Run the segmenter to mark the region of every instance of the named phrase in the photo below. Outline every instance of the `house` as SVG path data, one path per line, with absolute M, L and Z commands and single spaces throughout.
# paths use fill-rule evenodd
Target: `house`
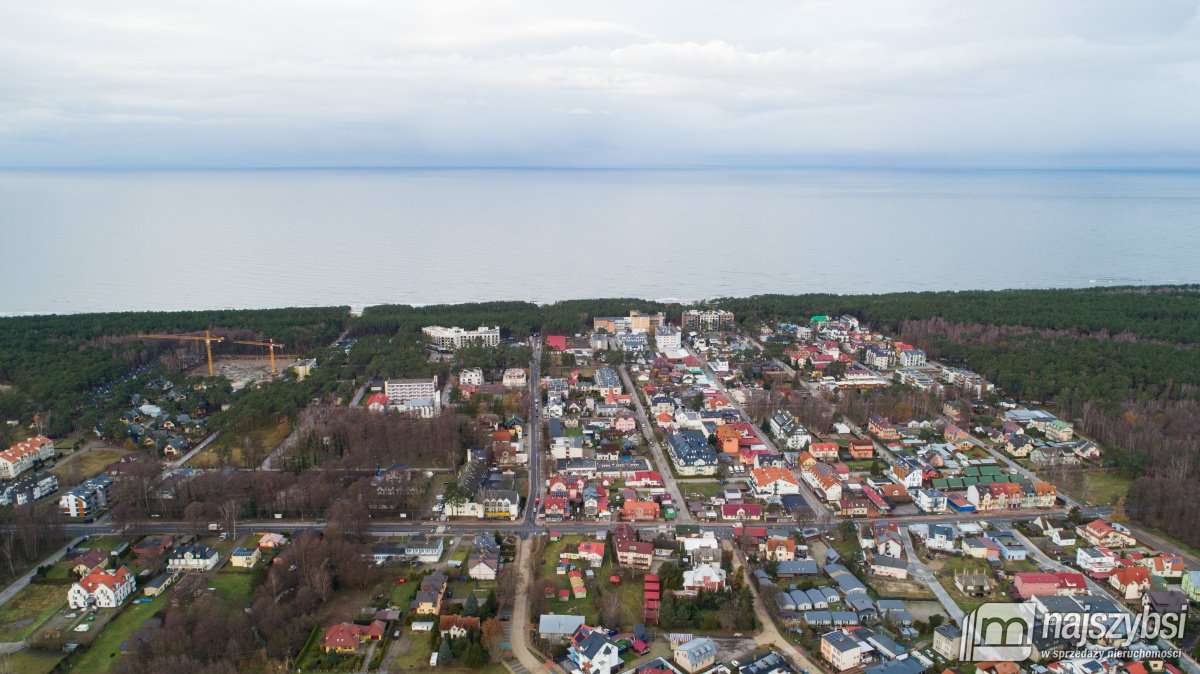
M 758 520 L 762 518 L 762 506 L 758 504 L 746 504 L 728 503 L 720 506 L 720 516 L 722 520 L 737 521 L 741 521 Z
M 254 548 L 237 548 L 231 553 L 230 562 L 232 566 L 242 568 L 252 568 L 257 564 L 261 557 L 261 551 L 256 547 Z
M 1149 588 L 1151 581 L 1149 570 L 1141 566 L 1127 566 L 1114 571 L 1109 577 L 1109 585 L 1115 590 L 1118 597 L 1127 600 L 1133 600 L 1140 599 L 1145 591 Z
M 375 620 L 369 625 L 363 625 L 347 622 L 337 624 L 326 628 L 322 641 L 322 650 L 326 653 L 335 652 L 341 654 L 348 654 L 356 652 L 360 644 L 369 641 L 381 641 L 386 631 L 386 623 L 381 620 Z
M 804 559 L 799 560 L 783 561 L 778 563 L 776 570 L 776 576 L 781 579 L 805 576 L 815 576 L 819 574 L 818 566 L 816 560 Z
M 907 579 L 908 575 L 908 565 L 906 561 L 885 555 L 876 554 L 871 562 L 871 574 L 876 576 L 900 579 Z
M 167 562 L 167 569 L 173 571 L 190 571 L 194 570 L 207 571 L 216 567 L 220 557 L 217 551 L 204 545 L 192 545 L 175 549 L 169 556 Z
M 795 541 L 790 538 L 769 538 L 759 544 L 760 555 L 766 560 L 775 561 L 790 561 L 795 559 L 796 545 Z
M 440 572 L 435 572 L 424 577 L 410 605 L 411 612 L 418 615 L 438 615 L 441 610 L 442 601 L 447 585 L 448 577 Z
M 916 506 L 925 512 L 936 513 L 944 512 L 947 507 L 947 497 L 939 491 L 932 489 L 922 489 L 915 490 L 913 500 Z
M 1064 596 L 1077 595 L 1087 593 L 1088 589 L 1083 574 L 1065 572 L 1053 573 L 1045 573 L 1031 572 L 1015 574 L 1013 590 L 1020 599 L 1027 600 L 1035 596 L 1047 596 L 1051 595 Z
M 1192 601 L 1200 601 L 1200 571 L 1188 571 L 1183 575 L 1180 588 Z
M 711 667 L 716 662 L 717 646 L 711 638 L 705 637 L 693 639 L 674 648 L 673 653 L 673 661 L 689 674 L 693 674 Z
M 1127 529 L 1118 525 L 1114 525 L 1101 519 L 1097 519 L 1082 526 L 1077 529 L 1078 535 L 1091 545 L 1105 547 L 1111 549 L 1136 546 L 1137 541 Z
M 764 467 L 751 470 L 749 478 L 749 484 L 756 497 L 761 498 L 801 493 L 799 482 L 788 469 L 776 467 Z
M 724 589 L 726 585 L 726 574 L 724 570 L 719 564 L 704 563 L 683 572 L 682 588 L 684 592 L 715 591 Z
M 406 541 L 404 548 L 404 556 L 410 559 L 414 559 L 423 563 L 433 564 L 439 561 L 444 551 L 444 539 L 439 536 L 428 536 L 424 534 L 415 534 Z
M 1138 563 L 1148 568 L 1153 577 L 1167 579 L 1182 578 L 1185 570 L 1185 563 L 1183 557 L 1176 554 L 1163 553 L 1152 557 L 1143 557 Z
M 274 550 L 280 548 L 287 544 L 287 539 L 284 535 L 276 533 L 264 533 L 257 543 L 257 547 L 261 549 Z
M 865 655 L 870 652 L 871 648 L 841 630 L 834 630 L 821 635 L 821 656 L 830 663 L 835 671 L 843 671 L 855 668 L 862 664 Z
M 133 553 L 138 560 L 143 560 L 164 555 L 174 546 L 175 540 L 174 536 L 167 534 L 159 535 L 148 535 L 136 544 L 133 548 Z
M 109 556 L 105 551 L 97 549 L 90 549 L 74 556 L 71 560 L 72 567 L 71 572 L 80 577 L 85 576 L 95 569 L 103 568 L 108 560 Z
M 568 657 L 583 674 L 612 674 L 622 666 L 618 646 L 603 632 L 585 624 L 579 626 L 569 639 Z
M 570 615 L 542 614 L 539 618 L 538 634 L 543 639 L 553 643 L 565 642 L 585 621 L 584 616 Z
M 1081 547 L 1076 550 L 1076 566 L 1093 578 L 1102 579 L 1108 578 L 1117 567 L 1117 555 L 1104 547 Z
M 57 476 L 49 472 L 39 471 L 22 479 L 0 481 L 0 506 L 7 505 L 23 505 L 49 496 L 58 490 L 59 484 Z
M 839 446 L 835 443 L 812 443 L 807 450 L 815 459 L 822 461 L 837 461 L 839 458 Z
M 873 547 L 878 555 L 883 555 L 898 559 L 905 555 L 903 537 L 897 524 L 888 522 L 881 522 L 871 525 L 872 539 L 863 547 Z
M 480 534 L 476 539 L 471 549 L 466 563 L 468 576 L 474 580 L 489 581 L 495 581 L 501 568 L 501 559 L 498 547 L 495 543 L 494 538 L 486 534 Z
M 999 551 L 1000 558 L 1007 561 L 1021 561 L 1026 559 L 1028 555 L 1028 551 L 1020 540 L 1014 535 L 1012 531 L 1003 530 L 984 533 L 984 537 L 995 543 Z
M 132 572 L 123 566 L 115 570 L 95 568 L 68 589 L 68 604 L 73 609 L 85 609 L 93 606 L 101 608 L 114 608 L 121 605 L 129 595 L 133 593 L 136 583 Z
M 961 629 L 957 626 L 953 624 L 944 624 L 934 630 L 932 646 L 933 650 L 944 658 L 950 661 L 957 661 L 959 657 L 959 653 L 961 640 Z
M 877 414 L 871 414 L 868 419 L 868 432 L 879 439 L 884 441 L 899 440 L 900 436 L 898 431 L 893 423 L 889 420 Z
M 622 518 L 628 521 L 644 521 L 655 520 L 659 518 L 661 509 L 659 503 L 652 501 L 647 501 L 631 500 L 624 503 L 620 511 Z
M 613 545 L 619 566 L 643 570 L 650 570 L 654 555 L 654 547 L 652 543 L 638 541 L 634 531 L 628 524 L 623 524 L 616 527 L 613 532 Z
M 857 460 L 863 460 L 873 458 L 875 454 L 875 450 L 874 443 L 868 439 L 858 439 L 850 441 L 848 450 L 851 458 Z
M 480 629 L 480 619 L 477 617 L 470 617 L 458 615 L 442 615 L 439 621 L 439 631 L 442 637 L 457 638 L 467 636 L 471 634 L 478 634 Z
M 1149 590 L 1143 596 L 1143 606 L 1149 608 L 1151 612 L 1162 614 L 1171 613 L 1180 613 L 1187 614 L 1189 607 L 1189 601 L 1187 595 L 1178 590 Z

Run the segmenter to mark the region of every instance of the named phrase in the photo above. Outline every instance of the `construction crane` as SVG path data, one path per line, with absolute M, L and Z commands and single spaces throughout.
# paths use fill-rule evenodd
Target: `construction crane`
M 275 342 L 272 338 L 266 342 L 242 340 L 233 340 L 232 343 L 237 344 L 259 346 L 267 347 L 270 353 L 271 371 L 272 375 L 276 374 L 275 355 L 275 350 L 284 348 L 284 344 Z
M 203 341 L 205 344 L 207 359 L 208 373 L 210 377 L 214 376 L 214 372 L 211 345 L 212 342 L 222 342 L 226 338 L 218 336 L 214 337 L 206 329 L 203 336 L 195 335 L 178 335 L 156 334 L 140 335 L 139 338 L 150 339 L 172 340 Z

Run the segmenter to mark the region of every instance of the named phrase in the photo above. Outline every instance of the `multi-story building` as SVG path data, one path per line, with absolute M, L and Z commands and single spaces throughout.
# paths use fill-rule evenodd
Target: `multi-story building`
M 863 656 L 872 650 L 853 637 L 840 630 L 834 630 L 822 635 L 821 640 L 821 656 L 831 664 L 836 671 L 842 671 L 852 669 L 859 666 L 863 661 Z
M 498 326 L 490 328 L 482 326 L 475 330 L 466 330 L 456 327 L 428 326 L 422 329 L 423 333 L 428 336 L 435 348 L 444 351 L 452 351 L 465 346 L 497 346 L 500 342 L 500 330 Z
M 466 368 L 459 372 L 459 386 L 482 386 L 484 383 L 484 376 L 481 368 Z
M 527 384 L 527 376 L 526 371 L 522 368 L 509 368 L 504 371 L 502 382 L 505 387 L 510 388 L 524 388 Z
M 735 325 L 735 316 L 733 312 L 722 310 L 701 310 L 693 309 L 684 312 L 682 318 L 682 327 L 684 331 L 693 331 L 702 332 L 732 330 Z
M 220 554 L 215 550 L 204 545 L 193 545 L 175 549 L 167 559 L 167 568 L 171 571 L 189 571 L 193 570 L 206 571 L 215 568 L 220 559 Z
M 18 480 L 0 482 L 0 506 L 7 505 L 22 505 L 48 496 L 57 491 L 59 484 L 57 476 L 48 472 L 40 471 L 34 474 Z
M 101 510 L 109 505 L 113 481 L 105 476 L 98 476 L 84 481 L 78 486 L 67 491 L 60 497 L 59 504 L 60 511 L 69 518 L 92 518 Z
M 665 324 L 655 330 L 655 340 L 658 350 L 663 351 L 672 351 L 680 349 L 682 345 L 681 338 L 681 331 L 677 328 L 671 325 Z
M 643 570 L 649 570 L 653 561 L 654 551 L 654 545 L 649 542 L 638 541 L 634 530 L 628 524 L 620 524 L 613 530 L 613 544 L 619 566 Z
M 116 570 L 108 570 L 97 567 L 71 586 L 68 592 L 68 602 L 71 609 L 84 609 L 92 607 L 113 608 L 120 606 L 136 587 L 134 576 L 127 567 L 122 566 Z
M 55 447 L 53 442 L 44 436 L 39 435 L 13 445 L 8 449 L 0 452 L 0 478 L 14 479 L 25 471 L 31 469 L 38 462 L 55 457 Z
M 384 393 L 387 399 L 388 408 L 398 411 L 411 413 L 417 416 L 426 417 L 436 416 L 441 410 L 441 393 L 437 384 L 437 377 L 433 376 L 429 379 L 388 379 L 384 385 Z
M 673 661 L 688 674 L 693 674 L 711 667 L 716 662 L 717 646 L 711 638 L 705 637 L 699 637 L 691 640 L 676 647 L 673 652 Z
M 602 331 L 612 334 L 627 332 L 645 333 L 652 329 L 657 330 L 665 325 L 665 315 L 661 312 L 650 314 L 644 314 L 635 310 L 631 310 L 628 316 L 602 317 L 595 317 L 593 321 L 593 329 L 598 332 Z
M 898 361 L 900 366 L 907 368 L 924 366 L 927 361 L 926 353 L 920 349 L 907 349 L 900 352 Z

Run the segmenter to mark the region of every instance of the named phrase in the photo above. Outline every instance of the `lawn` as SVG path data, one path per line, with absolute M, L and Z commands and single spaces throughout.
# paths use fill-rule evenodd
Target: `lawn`
M 114 668 L 120 656 L 120 645 L 125 641 L 150 618 L 158 611 L 166 608 L 169 601 L 167 592 L 154 598 L 150 603 L 128 603 L 117 616 L 106 625 L 92 644 L 72 666 L 71 671 L 76 674 L 89 674 L 95 672 L 105 672 Z
M 252 589 L 253 573 L 249 571 L 242 571 L 226 570 L 209 577 L 206 587 L 214 588 L 217 593 L 226 603 L 244 607 L 249 604 L 249 599 Z
M 30 584 L 19 592 L 9 601 L 0 608 L 0 641 L 6 642 L 23 640 L 31 634 L 54 613 L 67 603 L 67 586 Z
M 1119 498 L 1126 495 L 1132 483 L 1132 478 L 1116 471 L 1089 471 L 1084 474 L 1087 501 L 1096 505 L 1111 505 L 1116 503 Z
M 247 437 L 264 448 L 263 458 L 276 448 L 287 436 L 291 431 L 291 424 L 287 420 L 276 424 L 266 423 L 258 425 L 245 433 L 224 433 L 191 460 L 188 464 L 195 467 L 212 467 L 222 465 L 223 454 L 228 456 L 229 465 L 242 466 L 242 445 Z
M 680 490 L 683 492 L 685 498 L 693 498 L 692 494 L 699 494 L 705 499 L 715 496 L 723 492 L 724 488 L 718 481 L 707 481 L 705 482 L 683 482 L 679 483 Z
M 16 652 L 6 658 L 11 667 L 11 671 L 23 674 L 49 674 L 65 656 L 60 652 L 27 649 Z
M 95 449 L 77 452 L 70 460 L 62 460 L 50 471 L 60 479 L 64 481 L 69 474 L 77 474 L 81 480 L 93 477 L 103 472 L 106 467 L 124 456 L 126 452 L 115 449 Z
M 985 560 L 962 557 L 946 557 L 948 558 L 931 561 L 929 565 L 934 571 L 935 575 L 952 598 L 964 611 L 969 612 L 973 610 L 983 603 L 994 602 L 1011 602 L 1012 600 L 1004 590 L 1003 586 L 994 580 L 990 566 Z M 964 595 L 955 587 L 954 580 L 955 573 L 981 573 L 991 579 L 993 584 L 992 592 L 984 597 L 969 597 Z

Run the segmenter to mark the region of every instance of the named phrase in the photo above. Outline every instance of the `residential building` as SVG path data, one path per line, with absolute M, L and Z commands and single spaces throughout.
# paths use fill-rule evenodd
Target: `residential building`
M 789 469 L 774 467 L 765 467 L 752 470 L 749 477 L 749 484 L 755 496 L 761 498 L 800 493 L 800 483 Z
M 428 326 L 422 329 L 423 333 L 430 338 L 431 344 L 440 351 L 452 351 L 465 346 L 498 346 L 500 342 L 500 327 L 490 327 L 482 326 L 474 330 L 466 330 L 456 327 Z
M 168 557 L 167 564 L 168 570 L 175 571 L 207 571 L 215 568 L 220 558 L 219 552 L 204 545 L 193 545 L 176 548 Z
M 617 525 L 613 532 L 613 546 L 617 556 L 618 565 L 641 570 L 649 570 L 653 561 L 654 547 L 652 543 L 638 541 L 634 530 L 627 524 Z
M 1091 545 L 1105 547 L 1111 549 L 1136 546 L 1137 542 L 1130 532 L 1123 526 L 1112 524 L 1101 519 L 1097 519 L 1082 526 L 1077 529 L 1078 535 Z
M 719 564 L 703 563 L 697 565 L 693 568 L 683 572 L 682 591 L 687 592 L 714 591 L 724 589 L 726 585 L 726 573 Z
M 898 430 L 890 420 L 877 414 L 871 414 L 868 419 L 868 432 L 881 440 L 899 440 L 900 438 Z
M 1182 578 L 1180 589 L 1187 595 L 1190 600 L 1200 602 L 1200 571 L 1186 571 Z
M 953 624 L 944 624 L 934 630 L 932 646 L 933 650 L 947 660 L 952 661 L 958 661 L 961 641 L 961 629 L 957 626 Z
M 327 627 L 323 635 L 322 650 L 326 653 L 335 652 L 341 654 L 350 654 L 356 652 L 361 643 L 382 640 L 386 632 L 386 623 L 381 620 L 375 620 L 369 625 L 361 625 L 354 623 L 346 622 Z
M 870 652 L 871 648 L 841 630 L 834 630 L 821 635 L 821 656 L 832 665 L 835 671 L 842 671 L 852 669 L 862 664 L 865 655 Z
M 133 593 L 136 583 L 133 574 L 128 568 L 122 566 L 115 570 L 96 568 L 70 587 L 68 594 L 68 604 L 73 609 L 83 609 L 95 606 L 101 608 L 114 608 L 121 605 L 129 595 Z
M 459 386 L 480 386 L 484 385 L 484 376 L 481 368 L 466 368 L 460 371 L 459 376 Z
M 261 558 L 261 553 L 258 547 L 252 548 L 237 548 L 231 553 L 230 562 L 232 567 L 247 568 L 253 568 Z
M 478 634 L 480 630 L 480 619 L 477 617 L 471 617 L 459 615 L 442 615 L 439 621 L 439 631 L 442 637 L 459 638 L 473 634 Z
M 925 352 L 919 349 L 906 349 L 899 352 L 898 357 L 898 362 L 900 366 L 905 368 L 920 367 L 926 365 L 927 359 Z
M 677 327 L 665 324 L 655 330 L 655 338 L 656 346 L 659 351 L 664 351 L 668 352 L 675 351 L 681 348 L 681 332 Z
M 1189 600 L 1186 594 L 1178 590 L 1148 590 L 1143 596 L 1143 606 L 1148 607 L 1152 612 L 1160 614 L 1175 613 L 1181 613 L 1186 615 L 1189 609 Z
M 689 674 L 693 674 L 711 667 L 716 662 L 717 646 L 711 638 L 705 637 L 693 639 L 674 648 L 673 655 L 673 661 Z
M 51 495 L 58 490 L 59 483 L 57 476 L 52 473 L 40 471 L 26 477 L 15 480 L 0 481 L 0 506 L 13 505 L 23 505 Z
M 1182 578 L 1185 570 L 1185 563 L 1182 556 L 1169 553 L 1164 553 L 1153 556 L 1144 557 L 1137 562 L 1147 568 L 1153 577 L 1167 579 Z
M 1109 577 L 1109 584 L 1119 598 L 1127 600 L 1136 600 L 1141 598 L 1143 593 L 1149 588 L 1151 581 L 1150 572 L 1143 566 L 1129 566 L 1117 569 Z
M 493 581 L 497 579 L 502 563 L 499 548 L 492 536 L 488 534 L 480 534 L 476 538 L 470 552 L 466 563 L 468 576 L 474 580 L 485 581 Z
M 524 388 L 527 384 L 527 375 L 524 368 L 508 368 L 503 372 L 502 383 L 505 388 Z
M 735 316 L 733 312 L 721 310 L 701 310 L 693 309 L 683 312 L 682 319 L 682 330 L 690 332 L 708 332 L 732 330 L 735 326 Z
M 583 674 L 612 674 L 622 666 L 617 645 L 609 639 L 605 633 L 585 624 L 578 627 L 570 638 L 570 645 L 568 651 L 568 657 Z
M 89 519 L 108 506 L 113 482 L 109 477 L 101 475 L 84 481 L 77 486 L 67 491 L 60 496 L 59 509 L 65 516 L 73 518 Z
M 39 435 L 14 444 L 9 449 L 0 451 L 0 478 L 9 479 L 14 479 L 22 473 L 32 468 L 38 463 L 54 457 L 56 453 L 54 443 L 47 437 Z
M 558 643 L 565 642 L 581 626 L 585 624 L 584 616 L 572 615 L 542 614 L 539 618 L 539 624 L 538 633 L 541 638 L 552 643 Z
M 1076 565 L 1091 577 L 1099 579 L 1108 578 L 1116 568 L 1118 564 L 1117 556 L 1106 548 L 1100 547 L 1081 547 L 1076 550 Z

